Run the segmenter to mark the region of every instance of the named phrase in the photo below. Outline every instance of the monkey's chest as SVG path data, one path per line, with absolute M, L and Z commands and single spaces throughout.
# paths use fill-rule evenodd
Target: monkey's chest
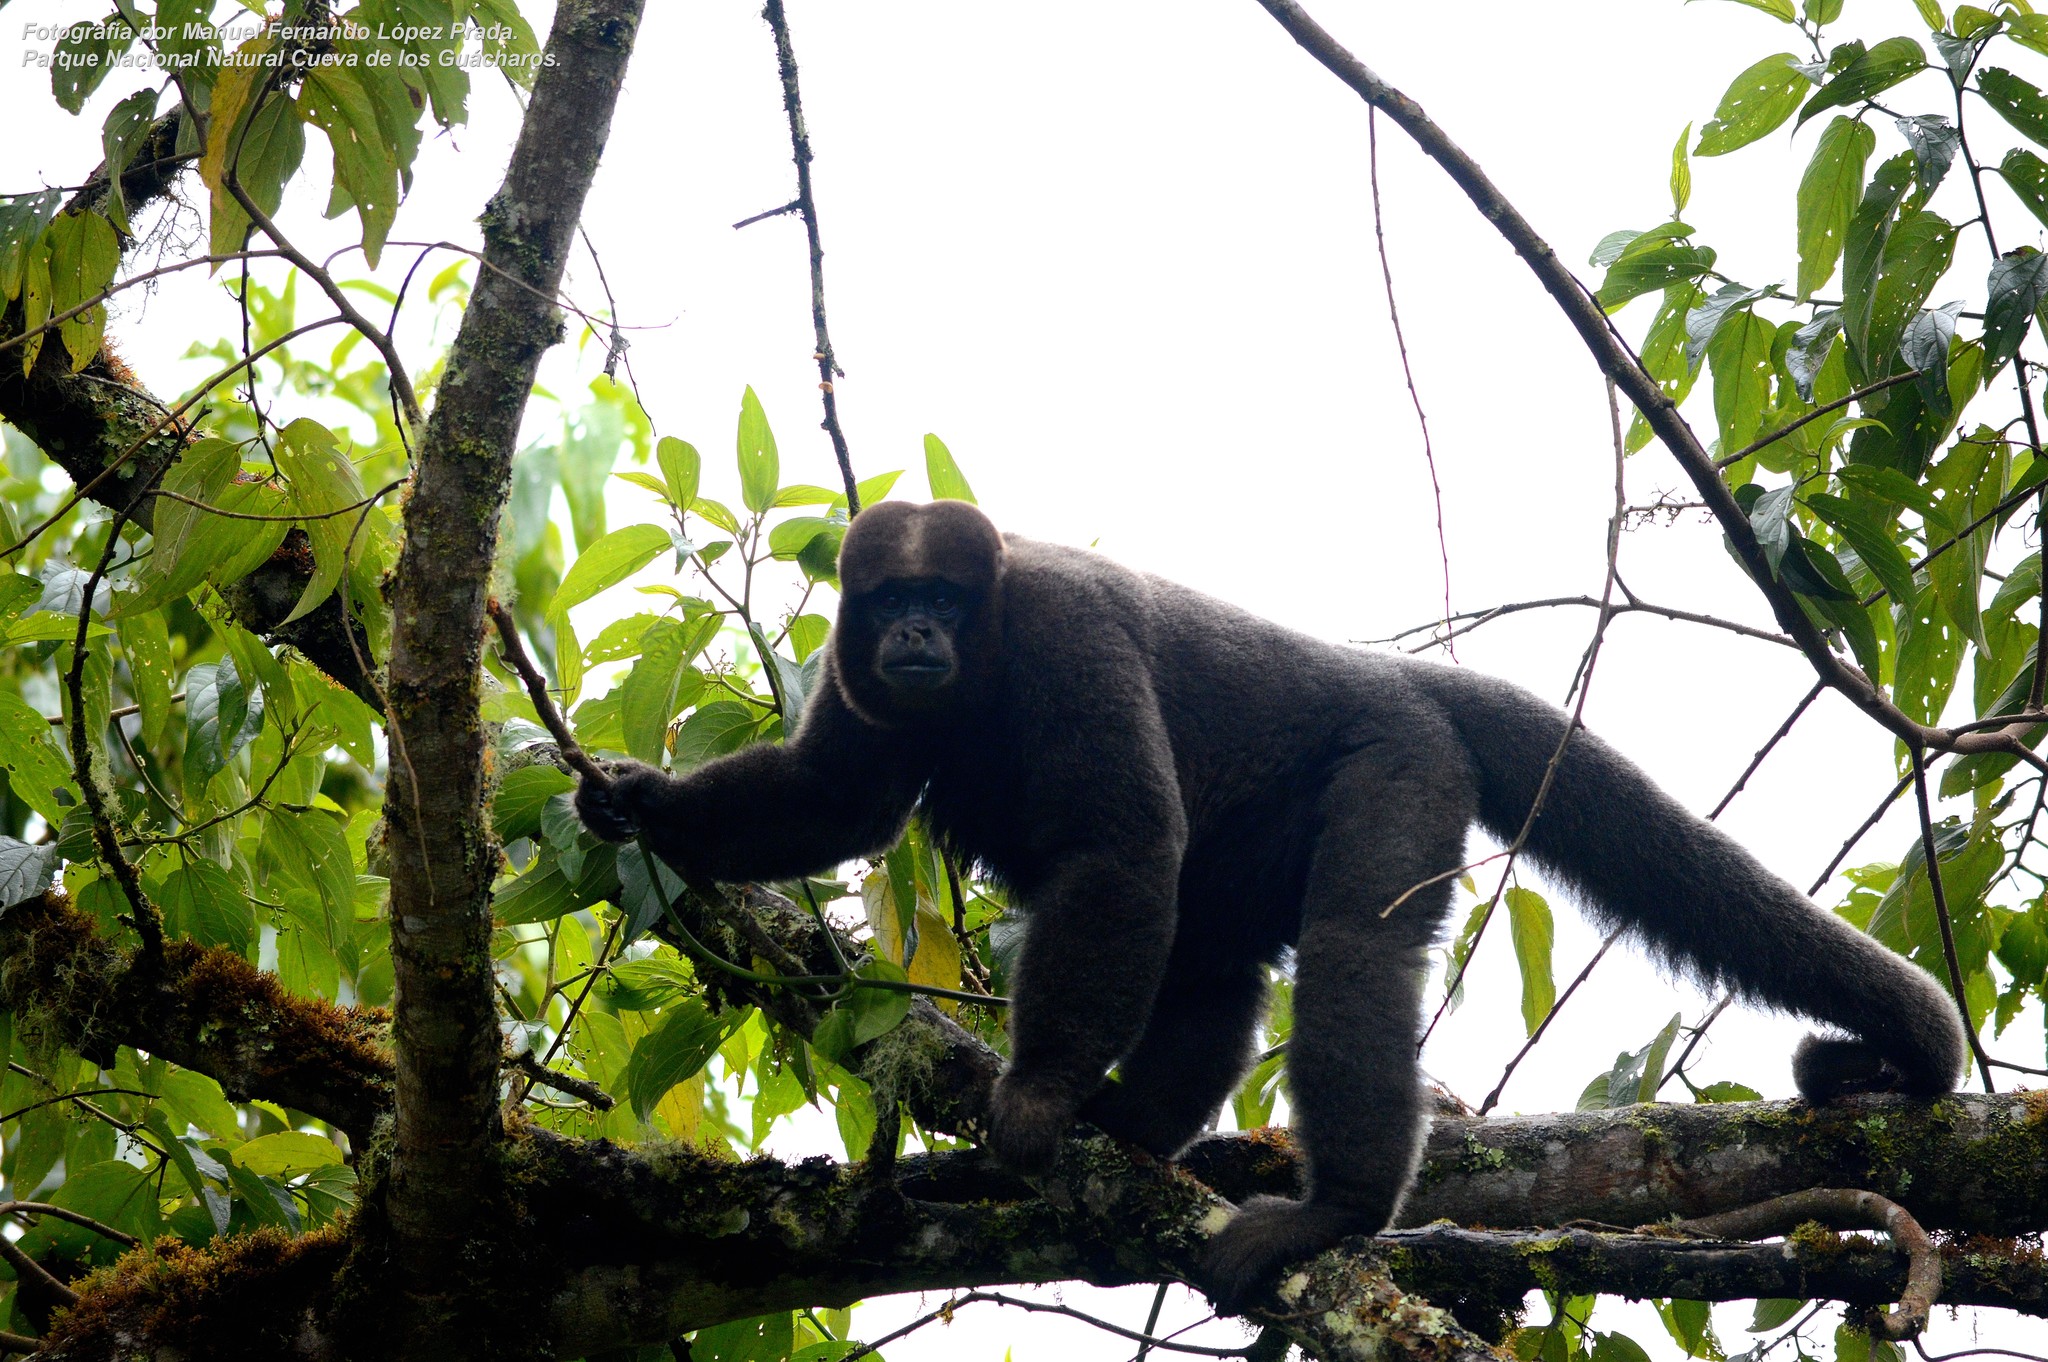
M 974 862 L 1013 884 L 1028 877 L 1031 868 L 1026 848 L 1030 811 L 1022 806 L 1015 785 L 986 769 L 973 774 L 953 769 L 935 770 L 923 793 L 919 809 L 929 827 L 947 848 L 962 859 Z

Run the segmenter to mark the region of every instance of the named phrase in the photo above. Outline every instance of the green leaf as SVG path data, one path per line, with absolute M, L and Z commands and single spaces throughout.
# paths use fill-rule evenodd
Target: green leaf
M 1797 15 L 1790 0 L 1734 0 L 1734 2 L 1759 10 L 1786 23 L 1796 23 Z
M 2020 133 L 2038 145 L 2048 145 L 2048 100 L 2036 86 L 2011 72 L 1995 67 L 1985 67 L 1977 75 L 1978 88 L 1986 103 Z
M 39 254 L 44 233 L 63 202 L 63 191 L 52 189 L 32 193 L 0 197 L 0 289 L 10 303 L 19 297 L 31 256 Z
M 1590 1362 L 1652 1362 L 1642 1346 L 1626 1335 L 1609 1332 L 1603 1332 L 1596 1335 L 1590 1355 Z
M 547 610 L 551 620 L 563 619 L 571 608 L 635 574 L 673 543 L 667 530 L 656 524 L 635 524 L 606 535 L 584 550 L 570 567 Z
M 1672 149 L 1669 185 L 1674 207 L 1674 216 L 1682 215 L 1690 198 L 1691 190 L 1691 173 L 1686 151 L 1686 146 L 1691 134 L 1692 126 L 1689 122 L 1681 132 Z
M 1730 1081 L 1722 1081 L 1700 1087 L 1695 1094 L 1696 1101 L 1704 1103 L 1753 1102 L 1762 1100 L 1762 1095 L 1757 1091 L 1742 1084 Z
M 895 483 L 903 475 L 900 469 L 859 481 L 855 487 L 863 507 L 869 506 L 887 498 Z M 842 491 L 835 499 L 833 504 L 843 512 L 848 505 Z
M 702 694 L 705 684 L 701 674 L 684 665 L 716 632 L 718 620 L 713 615 L 688 626 L 666 618 L 649 627 L 643 639 L 641 656 L 620 686 L 620 719 L 627 752 L 641 761 L 659 765 L 666 748 L 667 727 L 673 718 Z
M 1903 612 L 1898 627 L 1897 659 L 1893 689 L 1895 703 L 1917 721 L 1926 724 L 1936 723 L 1953 689 L 1964 648 L 1965 636 L 1937 606 L 1935 591 L 1931 585 L 1921 592 L 1909 609 Z
M 63 1184 L 50 1194 L 49 1201 L 148 1241 L 155 1238 L 161 1227 L 155 1180 L 149 1171 L 117 1158 L 67 1168 Z M 45 1218 L 19 1240 L 22 1249 L 40 1260 L 54 1255 L 105 1265 L 127 1250 L 87 1229 L 52 1218 Z M 74 1147 L 66 1153 L 67 1164 L 85 1151 Z
M 1708 350 L 1708 361 L 1713 377 L 1713 397 L 1721 449 L 1728 454 L 1755 441 L 1768 406 L 1775 326 L 1747 312 L 1736 312 L 1722 326 Z
M 205 945 L 223 947 L 247 956 L 258 934 L 252 904 L 237 882 L 215 862 L 199 858 L 166 875 L 157 897 L 171 931 Z
M 50 312 L 63 313 L 102 293 L 112 281 L 119 259 L 118 239 L 112 224 L 99 212 L 83 211 L 59 214 L 49 229 Z M 59 334 L 69 354 L 73 372 L 83 369 L 99 352 L 106 318 L 105 304 L 96 304 L 59 325 Z
M 282 204 L 284 186 L 300 168 L 305 152 L 305 126 L 293 101 L 276 92 L 263 98 L 252 114 L 237 106 L 232 122 L 222 113 L 224 97 L 232 90 L 247 96 L 266 69 L 259 65 L 230 67 L 215 87 L 214 116 L 222 121 L 209 121 L 208 155 L 218 150 L 224 158 L 232 150 L 236 182 L 267 215 L 275 216 Z M 213 187 L 210 236 L 213 254 L 229 254 L 241 249 L 251 221 L 220 178 L 206 180 Z M 269 47 L 269 40 L 260 38 L 243 45 L 244 53 L 254 46 Z M 224 159 L 215 173 L 225 176 Z M 212 128 L 224 130 L 216 138 Z
M 713 757 L 736 750 L 751 738 L 768 711 L 733 699 L 701 706 L 685 721 L 678 731 L 671 749 L 673 768 L 679 772 L 690 770 Z
M 2048 295 L 2048 256 L 2030 246 L 2022 246 L 1993 261 L 1987 285 L 1984 334 L 1986 377 L 2017 353 L 2037 308 Z
M 58 863 L 55 845 L 35 845 L 10 837 L 0 836 L 0 912 L 39 896 L 52 882 Z
M 2019 200 L 2044 226 L 2048 226 L 2048 162 L 2027 149 L 2016 147 L 2009 150 L 1997 168 Z M 2048 15 L 2038 16 L 2048 21 Z
M 702 1070 L 730 1032 L 732 1019 L 740 1014 L 715 1015 L 700 999 L 682 999 L 665 1010 L 650 1030 L 638 1040 L 624 1068 L 623 1081 L 635 1116 L 644 1121 L 659 1101 L 671 1088 Z
M 1675 1013 L 1653 1040 L 1645 1052 L 1641 1076 L 1634 1099 L 1640 1103 L 1654 1102 L 1663 1080 L 1666 1060 L 1681 1025 L 1682 1014 Z
M 289 624 L 318 606 L 331 594 L 348 566 L 347 555 L 352 538 L 362 545 L 354 530 L 360 515 L 336 514 L 363 501 L 365 492 L 357 470 L 341 450 L 334 434 L 318 423 L 301 417 L 285 427 L 274 444 L 276 466 L 288 481 L 290 512 L 311 517 L 301 525 L 311 544 L 315 568 L 293 609 L 282 623 Z
M 287 881 L 316 894 L 338 942 L 342 934 L 352 932 L 356 883 L 354 862 L 340 822 L 331 814 L 315 808 L 300 812 L 280 807 L 272 811 L 264 826 L 259 857 Z
M 259 692 L 252 692 L 237 672 L 232 658 L 224 656 L 217 664 L 198 664 L 188 672 L 185 685 L 187 731 L 185 762 L 188 783 L 197 792 L 238 753 L 260 728 L 263 705 Z
M 153 120 L 158 94 L 155 89 L 144 89 L 120 101 L 109 111 L 102 128 L 102 169 L 108 178 L 107 216 L 113 225 L 125 234 L 130 229 L 121 181 Z
M 1601 306 L 1610 312 L 1635 297 L 1696 278 L 1712 269 L 1717 255 L 1711 248 L 1666 242 L 1639 254 L 1626 254 L 1610 267 L 1595 297 Z
M 1862 103 L 1915 74 L 1926 67 L 1924 49 L 1912 38 L 1901 36 L 1885 40 L 1865 51 L 1829 80 L 1810 98 L 1799 115 L 1800 124 L 1825 109 Z
M 794 1338 L 793 1316 L 789 1311 L 734 1321 L 698 1330 L 690 1350 L 693 1362 L 781 1362 L 790 1356 Z
M 0 763 L 6 766 L 12 791 L 54 827 L 62 821 L 67 805 L 56 800 L 54 791 L 67 791 L 70 806 L 78 802 L 71 763 L 60 750 L 45 717 L 12 691 L 0 691 Z
M 838 1007 L 848 1011 L 852 1019 L 852 1043 L 857 1046 L 870 1042 L 894 1029 L 908 1015 L 913 999 L 911 994 L 891 989 L 857 987 Z M 907 981 L 907 975 L 903 968 L 891 961 L 870 958 L 855 969 L 855 974 L 862 978 Z
M 118 623 L 117 630 L 128 667 L 131 690 L 140 709 L 140 734 L 144 747 L 153 747 L 161 741 L 171 710 L 171 685 L 174 675 L 167 624 L 161 612 L 146 611 L 126 617 Z
M 1803 303 L 1833 276 L 1859 200 L 1865 164 L 1875 144 L 1875 134 L 1866 124 L 1846 116 L 1836 116 L 1823 131 L 1797 189 L 1797 230 L 1799 261 L 1797 288 L 1799 301 Z
M 194 1126 L 221 1140 L 237 1143 L 242 1139 L 236 1109 L 226 1098 L 218 1083 L 206 1075 L 180 1068 L 163 1071 L 157 1082 L 162 1101 L 177 1121 L 176 1132 L 181 1136 L 186 1126 Z
M 405 140 L 392 141 L 398 122 L 380 76 L 386 74 L 371 68 L 323 63 L 308 70 L 298 101 L 305 118 L 327 135 L 332 150 L 334 195 L 325 214 L 332 218 L 353 205 L 361 225 L 364 256 L 368 266 L 375 268 L 399 204 L 401 169 L 408 165 L 419 138 L 410 118 L 404 124 Z M 380 97 L 386 108 L 380 119 Z
M 927 433 L 924 438 L 928 481 L 933 499 L 949 499 L 975 503 L 976 499 L 968 483 L 946 445 L 934 434 Z
M 1945 117 L 1938 115 L 1900 117 L 1894 122 L 1914 154 L 1917 186 L 1914 201 L 1916 205 L 1924 205 L 1945 177 L 1961 145 L 1960 134 Z
M 1712 1346 L 1711 1316 L 1707 1302 L 1675 1299 L 1658 1309 L 1673 1339 L 1692 1357 L 1719 1356 L 1719 1349 Z
M 1737 76 L 1723 95 L 1712 120 L 1705 125 L 1693 154 L 1700 156 L 1720 156 L 1767 136 L 1794 114 L 1810 85 L 1792 53 L 1776 53 L 1755 63 Z M 1678 158 L 1674 155 L 1674 176 Z
M 258 1137 L 233 1148 L 232 1159 L 236 1166 L 261 1176 L 281 1179 L 344 1162 L 342 1153 L 331 1140 L 324 1136 L 308 1132 L 288 1130 Z
M 508 80 L 524 89 L 530 89 L 539 69 L 541 52 L 534 31 L 519 10 L 517 0 L 472 0 L 471 13 L 480 33 L 483 52 L 493 68 L 504 72 Z
M 668 500 L 678 508 L 688 509 L 694 504 L 699 489 L 701 460 L 697 450 L 690 444 L 674 437 L 663 437 L 656 445 L 656 454 Z
M 1865 506 L 1829 494 L 1815 493 L 1804 498 L 1804 502 L 1824 521 L 1838 532 L 1895 601 L 1912 601 L 1916 591 L 1909 560 Z
M 165 478 L 164 489 L 190 500 L 158 499 L 152 533 L 153 551 L 136 575 L 136 589 L 119 597 L 111 613 L 115 619 L 158 608 L 186 595 L 208 580 L 224 584 L 244 576 L 271 555 L 283 540 L 288 525 L 276 522 L 256 522 L 221 517 L 188 502 L 231 511 L 268 514 L 282 511 L 282 502 L 273 489 L 260 482 L 237 482 L 242 470 L 239 445 L 221 438 L 196 440 Z
M 765 511 L 773 504 L 779 483 L 779 460 L 775 440 L 758 398 L 749 385 L 744 391 L 738 424 L 737 451 L 743 503 L 757 514 Z
M 1522 982 L 1521 1009 L 1527 1033 L 1533 1035 L 1551 1011 L 1556 999 L 1551 960 L 1554 932 L 1553 918 L 1547 902 L 1534 891 L 1514 885 L 1505 891 L 1504 902 L 1509 912 L 1511 934 Z
M 533 765 L 511 772 L 500 785 L 493 799 L 492 815 L 497 837 L 506 842 L 522 837 L 532 837 L 540 831 L 541 810 L 553 796 L 574 790 L 575 782 L 570 776 L 549 765 Z
M 1751 1333 L 1764 1332 L 1775 1329 L 1789 1322 L 1810 1304 L 1806 1299 L 1760 1299 L 1754 1303 L 1753 1317 L 1748 1329 Z
M 73 23 L 56 45 L 51 70 L 52 89 L 56 103 L 68 113 L 78 114 L 89 97 L 116 67 L 117 61 L 133 43 L 136 33 L 128 21 L 117 12 L 95 22 Z

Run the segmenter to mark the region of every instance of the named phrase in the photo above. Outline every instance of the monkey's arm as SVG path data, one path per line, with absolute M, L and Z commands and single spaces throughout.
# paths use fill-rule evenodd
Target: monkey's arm
M 823 871 L 844 860 L 885 850 L 899 837 L 923 782 L 900 743 L 852 713 L 826 675 L 810 698 L 797 733 L 785 744 L 755 744 L 677 778 L 639 761 L 616 761 L 608 790 L 583 782 L 576 793 L 578 814 L 595 834 L 617 842 L 644 831 L 657 853 L 688 876 L 731 882 L 786 878 Z

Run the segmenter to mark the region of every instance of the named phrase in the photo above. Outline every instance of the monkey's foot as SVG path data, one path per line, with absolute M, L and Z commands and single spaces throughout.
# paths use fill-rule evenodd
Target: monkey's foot
M 1220 1313 L 1236 1314 L 1259 1302 L 1276 1287 L 1286 1267 L 1332 1247 L 1348 1235 L 1376 1233 L 1385 1218 L 1352 1206 L 1262 1196 L 1249 1200 L 1207 1246 L 1199 1266 L 1200 1285 L 1210 1295 Z
M 1043 1088 L 1014 1082 L 1007 1075 L 998 1081 L 990 1100 L 986 1146 L 1009 1170 L 1028 1176 L 1048 1172 L 1053 1167 L 1060 1141 L 1074 1122 L 1076 1105 L 1070 1096 Z

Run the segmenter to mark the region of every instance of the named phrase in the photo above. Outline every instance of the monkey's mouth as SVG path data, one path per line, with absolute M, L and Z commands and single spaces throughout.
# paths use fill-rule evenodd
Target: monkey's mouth
M 885 679 L 892 684 L 915 689 L 937 689 L 950 679 L 954 668 L 947 662 L 927 659 L 908 659 L 886 663 L 882 669 Z

